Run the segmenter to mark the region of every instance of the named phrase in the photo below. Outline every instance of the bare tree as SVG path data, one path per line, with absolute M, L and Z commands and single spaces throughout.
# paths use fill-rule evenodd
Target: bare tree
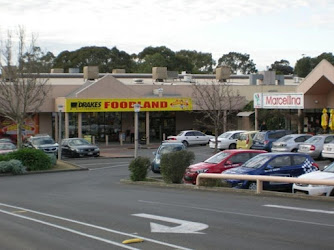
M 197 85 L 193 85 L 193 98 L 194 110 L 200 113 L 202 119 L 197 119 L 195 123 L 201 124 L 205 126 L 214 131 L 216 144 L 215 147 L 215 151 L 217 151 L 218 137 L 221 132 L 227 130 L 228 122 L 228 116 L 243 108 L 246 102 L 245 98 L 240 96 L 238 92 L 234 91 L 231 86 L 226 82 L 212 81 L 214 82 Z
M 34 114 L 37 113 L 44 102 L 50 87 L 47 83 L 48 79 L 39 77 L 37 65 L 34 60 L 37 58 L 33 56 L 35 49 L 35 39 L 33 35 L 30 44 L 26 48 L 25 41 L 25 33 L 23 28 L 19 27 L 17 35 L 17 46 L 14 46 L 12 32 L 8 31 L 8 33 L 6 41 L 1 43 L 1 55 L 0 66 L 2 74 L 0 82 L 0 115 L 1 115 L 15 122 L 17 126 L 17 145 L 19 149 L 22 144 L 22 129 L 25 119 Z M 25 54 L 31 55 L 25 61 L 24 58 Z M 15 53 L 16 63 L 13 63 L 14 59 L 14 51 L 18 51 Z

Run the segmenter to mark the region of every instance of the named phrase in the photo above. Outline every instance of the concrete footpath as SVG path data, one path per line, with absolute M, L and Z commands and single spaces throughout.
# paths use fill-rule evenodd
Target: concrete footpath
M 100 156 L 102 157 L 115 158 L 133 158 L 134 156 L 134 143 L 123 143 L 123 146 L 119 143 L 108 143 L 108 146 L 104 143 L 100 143 L 96 145 L 100 148 Z M 156 149 L 159 147 L 160 143 L 152 143 L 148 145 L 144 145 L 140 144 L 138 146 L 138 154 L 140 157 L 142 151 L 146 149 Z

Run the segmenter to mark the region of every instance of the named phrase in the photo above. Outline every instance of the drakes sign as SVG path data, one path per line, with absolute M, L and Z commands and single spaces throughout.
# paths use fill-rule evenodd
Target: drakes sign
M 303 93 L 255 93 L 253 98 L 254 102 L 254 108 L 275 109 L 304 109 L 304 97 Z
M 192 110 L 192 102 L 190 98 L 149 98 L 145 99 L 66 99 L 66 112 L 134 112 L 134 104 L 140 104 L 141 106 L 140 111 L 177 111 Z

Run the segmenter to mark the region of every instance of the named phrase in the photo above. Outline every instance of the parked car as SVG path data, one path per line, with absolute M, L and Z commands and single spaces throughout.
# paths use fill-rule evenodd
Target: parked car
M 310 138 L 303 143 L 300 144 L 298 150 L 298 152 L 303 153 L 305 153 L 309 155 L 315 159 L 321 159 L 322 157 L 322 151 L 325 143 L 326 144 L 332 142 L 334 138 L 334 135 L 332 134 L 324 134 L 320 135 L 316 135 Z
M 326 144 L 324 144 L 323 149 L 321 153 L 322 158 L 331 160 L 332 162 L 334 159 L 334 141 L 331 142 Z
M 62 155 L 70 157 L 77 157 L 92 156 L 96 157 L 100 156 L 100 150 L 97 146 L 90 143 L 86 140 L 81 138 L 70 138 L 66 139 L 63 139 L 61 145 Z
M 174 136 L 168 136 L 166 142 L 179 142 L 183 143 L 186 147 L 190 145 L 204 145 L 208 144 L 208 143 L 211 138 L 213 138 L 215 137 L 211 135 L 207 135 L 199 131 L 195 130 L 184 130 L 186 131 L 181 131 L 178 135 Z
M 196 179 L 199 173 L 220 173 L 228 169 L 240 166 L 241 165 L 251 158 L 257 155 L 262 153 L 266 153 L 266 151 L 260 150 L 252 150 L 235 149 L 231 150 L 226 150 L 218 153 L 205 160 L 204 162 L 200 162 L 196 164 L 190 165 L 186 170 L 183 179 L 185 183 L 189 183 L 196 184 Z
M 237 140 L 237 148 L 240 149 L 250 149 L 253 143 L 253 139 L 256 133 L 260 131 L 248 131 L 246 132 L 240 133 L 240 134 Z
M 316 185 L 302 184 L 294 183 L 293 185 L 292 192 L 295 193 L 304 193 L 310 195 L 317 195 L 334 196 L 334 186 Z M 331 164 L 325 167 L 324 170 L 321 170 L 309 173 L 304 174 L 298 177 L 299 178 L 303 179 L 330 180 L 334 180 L 334 163 L 331 163 Z
M 252 158 L 245 163 L 239 167 L 233 168 L 222 172 L 222 174 L 230 174 L 253 175 L 262 175 L 286 177 L 297 177 L 305 173 L 315 171 L 319 169 L 318 165 L 314 162 L 313 158 L 306 154 L 298 153 L 286 152 L 288 153 L 268 153 L 260 154 Z M 246 189 L 250 189 L 255 190 L 257 186 L 256 182 L 252 181 L 244 180 L 238 180 L 230 179 L 225 182 L 232 187 Z M 267 190 L 290 190 L 291 192 L 292 184 L 291 183 L 263 182 L 263 188 Z
M 253 139 L 253 144 L 251 147 L 251 149 L 256 149 L 265 150 L 269 152 L 271 152 L 272 144 L 275 141 L 284 136 L 292 133 L 291 131 L 287 130 L 271 130 L 267 131 L 263 131 L 256 133 L 256 134 Z
M 58 151 L 58 143 L 55 142 L 51 136 L 47 135 L 37 135 L 27 138 L 27 140 L 23 143 L 23 147 L 33 148 L 42 150 L 46 153 L 51 153 L 56 154 Z
M 160 161 L 163 154 L 170 153 L 176 151 L 185 150 L 186 148 L 184 144 L 179 142 L 180 143 L 170 143 L 166 142 L 168 143 L 163 143 L 161 144 L 156 152 L 153 152 L 154 156 L 154 158 L 151 164 L 151 168 L 152 172 L 156 173 L 160 173 Z
M 226 149 L 236 149 L 237 147 L 237 140 L 241 132 L 242 133 L 246 131 L 244 130 L 238 130 L 234 131 L 229 131 L 222 134 L 217 137 L 218 144 L 217 145 L 217 149 L 223 150 Z M 214 149 L 215 147 L 216 142 L 215 138 L 211 138 L 209 142 L 209 147 Z
M 13 143 L 13 141 L 9 138 L 1 138 L 0 141 L 0 143 Z
M 9 142 L 1 142 L 0 145 L 0 154 L 6 154 L 17 150 L 16 146 L 13 143 Z
M 291 135 L 287 135 L 280 138 L 276 141 L 272 143 L 272 147 L 271 151 L 274 152 L 297 152 L 298 150 L 299 145 L 304 142 L 308 139 L 312 137 L 312 135 L 308 134 L 289 134 Z

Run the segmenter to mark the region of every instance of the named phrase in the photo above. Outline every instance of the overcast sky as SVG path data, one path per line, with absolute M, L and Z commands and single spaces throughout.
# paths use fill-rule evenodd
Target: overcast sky
M 0 29 L 1 39 L 5 37 L 7 30 L 15 30 L 19 25 L 23 26 L 28 34 L 33 33 L 38 36 L 37 44 L 45 51 L 52 51 L 56 57 L 61 51 L 67 50 L 72 51 L 85 46 L 105 46 L 109 48 L 115 47 L 128 53 L 138 53 L 148 46 L 165 46 L 174 51 L 178 51 L 182 49 L 211 53 L 216 61 L 223 55 L 232 51 L 249 54 L 259 70 L 263 70 L 277 60 L 285 59 L 289 61 L 291 66 L 304 55 L 314 57 L 324 52 L 333 52 L 334 36 L 334 0 L 165 0 L 94 0 L 71 0 L 0 0 Z

